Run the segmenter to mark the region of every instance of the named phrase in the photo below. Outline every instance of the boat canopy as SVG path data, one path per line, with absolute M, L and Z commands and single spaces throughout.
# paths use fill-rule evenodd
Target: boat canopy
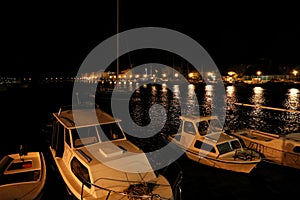
M 63 126 L 69 129 L 79 128 L 82 127 L 93 126 L 101 124 L 108 124 L 122 121 L 119 119 L 117 119 L 104 112 L 99 108 L 94 108 L 96 109 L 83 109 L 69 110 L 61 111 L 54 113 L 53 114 L 55 118 L 63 124 Z
M 196 122 L 206 121 L 210 122 L 209 121 L 214 119 L 216 120 L 219 118 L 216 116 L 203 116 L 187 115 L 182 115 L 184 116 L 180 116 L 180 120 L 181 119 L 184 121 Z

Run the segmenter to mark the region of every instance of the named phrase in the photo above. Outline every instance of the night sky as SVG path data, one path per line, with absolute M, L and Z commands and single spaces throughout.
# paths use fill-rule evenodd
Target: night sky
M 269 5 L 263 7 L 262 5 L 225 6 L 216 4 L 208 6 L 197 2 L 177 1 L 130 1 L 120 0 L 120 24 L 119 28 L 120 32 L 134 28 L 151 26 L 156 27 L 162 27 L 176 30 L 191 37 L 204 47 L 211 56 L 219 68 L 242 63 L 266 63 L 275 67 L 285 64 L 300 65 L 300 33 L 299 18 L 293 5 L 286 6 L 279 5 L 278 10 Z M 83 61 L 90 51 L 104 40 L 117 33 L 117 21 L 116 15 L 117 11 L 116 0 L 111 0 L 94 4 L 60 5 L 22 5 L 16 4 L 2 8 L 6 11 L 1 18 L 2 34 L 2 54 L 1 73 L 34 74 L 60 73 L 69 74 L 75 74 Z M 132 56 L 130 61 L 135 62 L 140 58 Z

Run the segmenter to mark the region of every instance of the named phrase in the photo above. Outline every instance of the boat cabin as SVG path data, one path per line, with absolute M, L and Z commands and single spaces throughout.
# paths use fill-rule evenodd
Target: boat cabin
M 65 151 L 64 144 L 66 143 L 68 148 L 74 149 L 94 144 L 101 143 L 106 141 L 119 140 L 126 140 L 126 136 L 121 128 L 119 123 L 121 120 L 116 119 L 104 112 L 99 109 L 95 110 L 96 113 L 90 110 L 80 110 L 80 118 L 75 122 L 72 112 L 65 112 L 61 111 L 53 114 L 56 119 L 53 123 L 52 143 L 51 144 L 52 148 L 56 150 L 56 157 L 63 157 L 64 149 Z M 99 118 L 100 123 L 98 122 L 93 122 L 95 113 Z
M 149 195 L 159 194 L 163 196 L 172 196 L 172 189 L 166 178 L 155 173 L 147 157 L 143 151 L 126 138 L 126 136 L 120 124 L 121 120 L 117 119 L 100 109 L 82 108 L 64 108 L 54 114 L 52 140 L 50 147 L 51 152 L 58 170 L 62 176 L 70 193 L 78 199 L 114 199 L 120 199 L 125 197 L 129 188 L 138 183 L 151 181 L 164 184 L 163 190 L 159 187 L 153 189 L 153 194 Z
M 177 139 L 179 143 L 185 147 L 185 148 L 195 152 L 199 152 L 199 154 L 208 155 L 216 158 L 227 154 L 234 151 L 239 152 L 236 150 L 242 150 L 242 146 L 238 138 L 229 135 L 223 132 L 223 128 L 217 116 L 180 116 L 181 121 L 181 125 L 175 139 Z
M 180 116 L 181 123 L 177 134 L 170 135 L 166 136 L 168 140 L 178 146 L 182 150 L 184 151 L 188 158 L 202 164 L 222 169 L 236 172 L 249 173 L 252 171 L 261 160 L 261 158 L 259 154 L 242 146 L 238 138 L 230 135 L 225 132 L 217 116 L 205 116 L 187 115 L 185 116 Z

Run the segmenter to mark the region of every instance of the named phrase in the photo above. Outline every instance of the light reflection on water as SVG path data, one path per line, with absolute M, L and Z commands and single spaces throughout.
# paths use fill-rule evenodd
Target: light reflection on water
M 253 129 L 258 129 L 258 127 L 263 126 L 265 127 L 269 125 L 268 124 L 265 120 L 266 114 L 262 108 L 258 106 L 260 106 L 265 104 L 264 89 L 261 87 L 254 87 L 253 90 L 253 94 L 250 99 L 250 103 L 256 106 L 257 106 L 250 111 L 249 115 L 251 120 L 249 122 L 249 127 Z
M 265 89 L 261 87 L 244 87 L 228 86 L 225 88 L 226 92 L 226 109 L 226 125 L 233 129 L 246 127 L 277 134 L 287 134 L 287 133 L 300 131 L 300 118 L 299 113 L 277 111 L 259 107 L 264 106 L 270 107 L 273 105 L 281 105 L 281 108 L 289 110 L 300 110 L 300 90 L 291 88 L 284 92 L 286 93 L 281 93 L 275 89 Z M 145 112 L 147 113 L 152 105 L 157 103 L 163 106 L 167 111 L 168 120 L 171 120 L 165 125 L 165 130 L 170 131 L 174 125 L 178 123 L 178 117 L 182 110 L 185 114 L 192 113 L 197 109 L 200 114 L 205 115 L 209 115 L 216 101 L 214 97 L 214 85 L 209 85 L 201 86 L 189 84 L 186 90 L 182 89 L 179 85 L 174 85 L 170 86 L 165 84 L 163 85 L 155 85 L 145 88 L 140 88 L 140 90 L 149 90 L 149 97 L 142 92 L 140 94 L 140 100 L 132 103 L 135 104 L 140 104 L 140 106 L 132 105 L 133 118 L 141 124 L 145 123 L 150 123 L 148 116 Z M 247 107 L 234 105 L 238 102 L 241 103 L 248 103 L 257 106 L 255 107 Z M 284 98 L 283 102 L 275 102 L 280 100 L 283 98 L 275 98 L 280 96 Z M 187 93 L 184 99 L 182 93 L 183 91 Z M 172 91 L 167 88 L 171 87 Z M 246 102 L 239 102 L 241 101 L 248 101 Z M 197 95 L 194 94 L 195 90 Z
M 284 105 L 287 109 L 296 110 L 300 108 L 300 103 L 299 105 L 300 99 L 299 101 L 300 97 L 300 91 L 298 89 L 292 88 L 288 90 L 286 101 L 285 100 Z
M 293 110 L 298 111 L 300 110 L 299 99 L 300 95 L 299 90 L 293 88 L 285 90 L 278 90 L 278 88 L 270 89 L 265 89 L 261 87 L 237 88 L 233 86 L 228 86 L 226 96 L 227 94 L 227 107 L 230 111 L 231 115 L 227 115 L 227 119 L 232 128 L 250 128 L 268 132 L 276 134 L 287 134 L 293 132 L 299 132 L 300 130 L 299 123 L 300 125 L 300 117 L 299 112 L 289 112 Z M 241 97 L 236 94 L 238 90 L 243 90 L 245 89 L 252 90 L 249 96 L 242 97 L 250 102 L 239 102 L 242 103 L 248 103 L 256 106 L 252 107 L 234 106 L 234 102 L 238 102 L 237 99 Z M 286 112 L 278 110 L 274 110 L 276 108 L 289 110 Z M 269 107 L 274 109 L 268 109 L 259 107 L 264 106 Z M 281 105 L 274 108 L 273 105 Z
M 287 132 L 299 132 L 300 128 L 300 118 L 299 113 L 291 112 L 287 112 L 283 114 L 282 117 L 284 120 L 284 126 L 283 130 Z M 288 90 L 285 101 L 283 103 L 284 107 L 289 110 L 300 110 L 300 92 L 298 89 L 292 88 Z
M 213 85 L 206 85 L 205 88 L 205 93 L 204 97 L 203 108 L 205 109 L 204 113 L 206 114 L 210 114 L 211 113 L 211 109 L 213 105 L 213 92 L 214 90 Z

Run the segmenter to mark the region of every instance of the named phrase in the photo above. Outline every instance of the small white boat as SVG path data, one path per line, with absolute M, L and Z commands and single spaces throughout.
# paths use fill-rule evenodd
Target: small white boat
M 6 155 L 1 159 L 0 164 L 0 196 L 1 200 L 33 200 L 40 199 L 42 196 L 46 179 L 46 167 L 44 157 L 42 152 L 27 152 L 23 153 L 17 153 Z
M 268 133 L 256 130 L 246 129 L 240 130 L 231 130 L 231 134 L 236 136 L 242 140 L 246 147 L 247 147 L 261 153 L 263 156 L 263 161 L 269 162 L 293 168 L 300 169 L 300 133 L 292 133 L 285 135 L 280 136 L 280 135 Z
M 71 196 L 77 199 L 92 200 L 126 200 L 141 199 L 145 200 L 156 199 L 174 199 L 172 187 L 167 179 L 161 174 L 155 172 L 152 168 L 144 152 L 126 138 L 126 136 L 120 125 L 120 120 L 115 118 L 98 108 L 74 108 L 62 109 L 58 112 L 52 114 L 54 117 L 52 139 L 50 150 L 55 164 Z M 121 166 L 123 170 L 119 170 L 117 166 Z M 147 168 L 146 173 L 141 170 Z M 74 115 L 79 117 L 76 121 Z
M 180 149 L 184 151 L 188 158 L 202 164 L 222 169 L 236 172 L 249 173 L 254 169 L 261 160 L 261 156 L 257 152 L 244 148 L 238 139 L 225 133 L 222 129 L 217 116 L 199 116 L 188 115 L 184 116 L 180 116 L 181 121 L 181 125 L 177 134 L 171 135 L 164 135 L 167 139 L 177 145 Z

